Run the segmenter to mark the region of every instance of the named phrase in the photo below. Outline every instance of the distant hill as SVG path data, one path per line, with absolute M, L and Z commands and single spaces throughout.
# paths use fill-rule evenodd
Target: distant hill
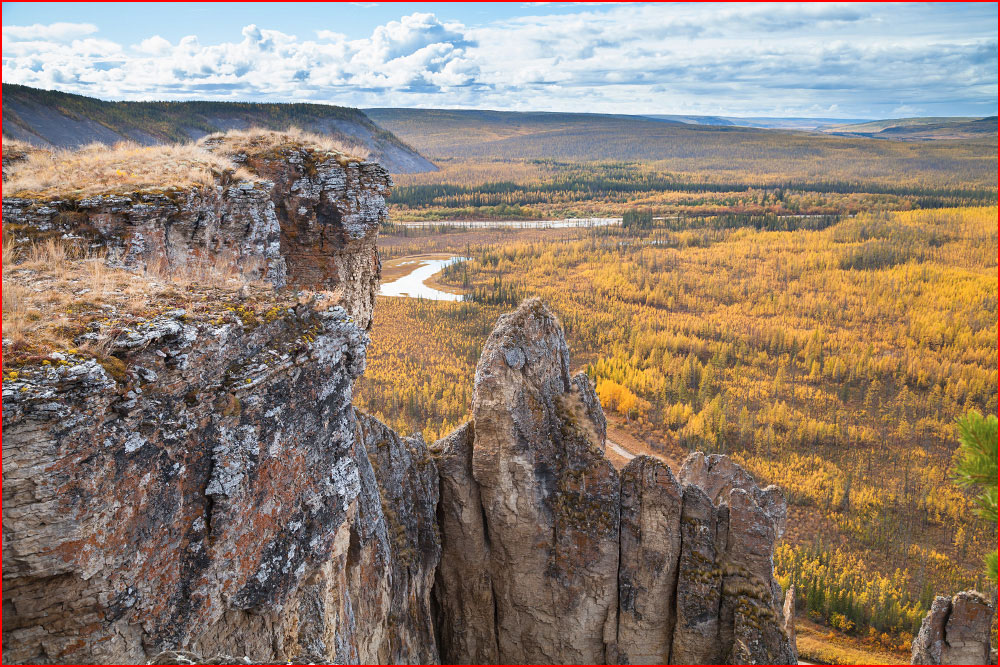
M 703 125 L 752 127 L 770 129 L 783 129 L 809 131 L 813 131 L 836 125 L 867 122 L 863 119 L 807 118 L 803 117 L 739 117 L 717 116 L 677 115 L 658 114 L 660 115 L 644 115 L 649 118 L 677 121 L 687 123 Z
M 885 146 L 863 135 L 844 137 L 801 131 L 692 124 L 675 120 L 626 115 L 419 109 L 380 108 L 365 110 L 368 116 L 431 159 L 448 159 L 602 161 L 671 161 L 676 169 L 708 170 L 718 172 L 736 169 L 759 169 L 766 163 L 780 169 L 794 161 L 806 160 L 815 170 L 816 160 L 835 155 L 840 159 L 850 154 L 860 160 L 883 154 Z M 995 143 L 990 143 L 988 134 L 982 136 L 980 154 L 995 155 Z M 908 159 L 930 159 L 926 154 L 912 155 L 900 147 L 892 153 Z M 934 159 L 949 157 L 942 153 Z
M 678 122 L 689 124 L 721 126 L 728 126 L 736 124 L 731 120 L 717 116 L 682 115 L 670 114 L 648 114 L 643 117 L 659 120 Z
M 3 135 L 41 146 L 72 147 L 94 142 L 113 143 L 124 140 L 132 140 L 144 144 L 190 141 L 213 132 L 257 126 L 273 129 L 286 129 L 292 126 L 332 137 L 348 145 L 355 144 L 368 148 L 372 157 L 394 173 L 414 173 L 437 170 L 433 164 L 390 132 L 378 126 L 358 109 L 330 105 L 293 103 L 289 104 L 196 101 L 188 102 L 108 102 L 89 97 L 10 84 L 2 84 Z
M 767 131 L 733 126 L 713 126 L 635 115 L 469 110 L 379 108 L 365 110 L 368 116 L 431 158 L 453 158 L 597 160 L 654 160 L 678 157 L 724 156 L 732 153 L 734 144 L 747 139 L 758 144 Z
M 997 116 L 980 118 L 970 117 L 923 117 L 881 120 L 857 124 L 839 125 L 823 129 L 828 133 L 841 135 L 864 136 L 883 139 L 912 140 L 924 141 L 931 140 L 952 140 L 975 139 L 997 135 Z

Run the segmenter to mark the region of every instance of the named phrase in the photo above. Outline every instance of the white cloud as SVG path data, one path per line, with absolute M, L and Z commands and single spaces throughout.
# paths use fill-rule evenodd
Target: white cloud
M 155 56 L 162 56 L 168 54 L 172 47 L 170 42 L 158 35 L 153 36 L 143 40 L 135 47 L 138 51 Z
M 59 22 L 46 25 L 36 24 L 28 26 L 2 26 L 2 36 L 5 49 L 8 40 L 25 41 L 70 41 L 83 35 L 93 34 L 98 31 L 97 26 L 89 23 L 74 23 Z
M 127 49 L 92 35 L 98 30 L 88 23 L 4 27 L 3 80 L 109 98 L 192 98 L 324 101 L 362 106 L 425 106 L 654 113 L 695 113 L 741 115 L 801 114 L 878 115 L 899 108 L 946 113 L 949 100 L 986 106 L 996 100 L 996 33 L 987 26 L 966 24 L 936 6 L 630 4 L 562 7 L 570 12 L 544 14 L 546 7 L 531 6 L 532 14 L 472 27 L 427 13 L 415 13 L 375 27 L 367 38 L 355 39 L 317 26 L 315 39 L 303 39 L 251 23 L 230 41 L 203 45 L 194 34 L 173 43 L 153 33 Z

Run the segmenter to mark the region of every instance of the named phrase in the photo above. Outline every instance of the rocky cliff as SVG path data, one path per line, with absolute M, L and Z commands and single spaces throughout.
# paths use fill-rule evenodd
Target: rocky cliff
M 109 260 L 136 271 L 135 281 L 152 280 L 143 270 L 152 261 L 176 268 L 235 249 L 245 270 L 275 286 L 247 304 L 244 293 L 190 292 L 191 308 L 175 308 L 121 326 L 95 314 L 78 342 L 100 342 L 101 354 L 74 349 L 18 358 L 18 367 L 5 366 L 3 390 L 3 645 L 8 663 L 146 662 L 165 650 L 236 656 L 258 662 L 419 663 L 448 662 L 794 662 L 794 648 L 782 629 L 780 591 L 772 575 L 771 552 L 784 524 L 784 499 L 775 487 L 763 489 L 725 457 L 693 455 L 676 475 L 660 461 L 638 456 L 619 474 L 604 456 L 605 420 L 587 376 L 570 377 L 568 348 L 558 319 L 535 299 L 498 321 L 477 368 L 471 421 L 429 448 L 418 435 L 406 438 L 351 407 L 352 383 L 363 371 L 379 270 L 375 241 L 389 179 L 377 166 L 317 153 L 316 149 L 262 139 L 257 145 L 205 142 L 255 174 L 256 180 L 230 183 L 224 173 L 213 188 L 106 195 L 82 206 L 61 200 L 4 200 L 24 239 L 52 233 L 115 249 Z

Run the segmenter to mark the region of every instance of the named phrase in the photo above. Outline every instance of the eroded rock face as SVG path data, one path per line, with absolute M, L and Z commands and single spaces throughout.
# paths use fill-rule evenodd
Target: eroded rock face
M 796 663 L 798 660 L 798 655 L 796 641 L 795 616 L 796 616 L 796 590 L 794 584 L 789 586 L 786 592 L 782 609 L 782 627 L 790 641 L 790 645 L 793 651 Z
M 103 245 L 112 263 L 130 269 L 170 272 L 236 271 L 251 279 L 263 279 L 278 287 L 286 286 L 327 291 L 366 331 L 370 326 L 381 269 L 376 247 L 378 228 L 387 218 L 386 200 L 392 184 L 388 172 L 376 163 L 357 161 L 298 142 L 272 143 L 274 133 L 264 133 L 258 150 L 233 150 L 221 135 L 204 139 L 203 144 L 209 149 L 233 161 L 234 170 L 216 174 L 214 184 L 104 194 L 72 199 L 3 198 L 3 217 L 7 232 L 16 240 L 55 237 Z M 251 180 L 237 180 L 235 166 L 246 167 L 255 177 Z
M 438 517 L 442 546 L 442 554 L 434 589 L 436 620 L 442 663 L 495 664 L 499 662 L 494 594 L 489 561 L 488 535 L 479 486 L 472 474 L 472 456 L 475 436 L 473 424 L 467 423 L 432 445 L 440 476 L 440 497 Z
M 64 364 L 22 370 L 17 380 L 4 382 L 4 656 L 11 662 L 142 662 L 163 650 L 197 648 L 200 653 L 246 656 L 255 661 L 425 662 L 437 660 L 429 598 L 439 550 L 436 532 L 437 473 L 420 439 L 401 440 L 381 424 L 353 411 L 351 384 L 364 368 L 367 337 L 340 306 L 324 311 L 294 305 L 253 327 L 234 317 L 222 324 L 188 321 L 183 312 L 171 313 L 118 336 L 112 350 L 123 362 L 124 374 L 116 379 L 99 363 L 70 356 Z
M 936 597 L 917 634 L 912 643 L 911 664 L 939 665 L 990 664 L 990 631 L 995 612 L 985 597 L 974 591 L 963 591 L 950 598 L 942 596 Z
M 77 200 L 60 199 L 42 200 L 9 197 L 3 199 L 3 219 L 16 238 L 37 238 L 51 235 L 99 243 L 105 248 L 112 263 L 129 269 L 169 271 L 204 271 L 210 267 L 239 270 L 252 279 L 264 279 L 279 287 L 286 285 L 286 264 L 279 247 L 279 225 L 271 199 L 272 183 L 265 181 L 228 181 L 224 174 L 217 184 L 118 194 L 96 195 Z
M 275 184 L 270 193 L 280 227 L 281 255 L 287 264 L 288 282 L 303 288 L 334 291 L 342 304 L 361 324 L 363 329 L 369 329 L 380 277 L 380 265 L 376 245 L 378 226 L 388 218 L 385 201 L 392 185 L 388 172 L 377 163 L 346 160 L 343 156 L 297 143 L 274 144 L 268 139 L 272 133 L 262 133 L 258 147 L 254 148 L 252 138 L 233 147 L 224 136 L 212 136 L 201 140 L 204 146 Z
M 489 569 L 494 598 L 499 660 L 506 663 L 605 662 L 607 646 L 616 640 L 619 482 L 617 472 L 603 454 L 603 444 L 585 406 L 595 402 L 592 396 L 581 397 L 579 387 L 593 395 L 589 381 L 574 386 L 569 375 L 569 358 L 562 329 L 555 317 L 537 300 L 528 301 L 515 312 L 501 317 L 486 344 L 477 370 L 472 412 L 475 433 L 472 457 L 472 475 L 479 487 L 489 545 Z
M 515 312 L 501 318 L 486 344 L 476 375 L 472 421 L 431 447 L 438 457 L 442 491 L 439 512 L 443 549 L 435 590 L 441 655 L 447 662 L 553 663 L 684 662 L 794 662 L 794 650 L 782 627 L 780 590 L 773 577 L 771 554 L 785 516 L 785 503 L 777 488 L 760 489 L 745 471 L 724 457 L 691 456 L 677 480 L 665 465 L 648 457 L 635 457 L 619 476 L 603 456 L 605 420 L 586 376 L 569 377 L 568 352 L 559 322 L 538 300 L 528 300 Z
M 676 623 L 675 604 L 681 544 L 681 515 L 684 490 L 667 466 L 659 460 L 644 456 L 637 456 L 621 472 L 619 595 L 619 611 L 617 642 L 620 662 L 662 664 L 669 660 L 672 633 Z

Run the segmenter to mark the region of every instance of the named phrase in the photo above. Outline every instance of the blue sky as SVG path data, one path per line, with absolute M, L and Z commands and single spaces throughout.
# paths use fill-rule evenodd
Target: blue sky
M 262 3 L 3 3 L 3 80 L 109 99 L 203 99 L 322 102 L 366 107 L 391 106 L 528 110 L 868 118 L 916 115 L 989 115 L 997 113 L 997 4 L 837 4 L 363 3 L 318 4 Z

